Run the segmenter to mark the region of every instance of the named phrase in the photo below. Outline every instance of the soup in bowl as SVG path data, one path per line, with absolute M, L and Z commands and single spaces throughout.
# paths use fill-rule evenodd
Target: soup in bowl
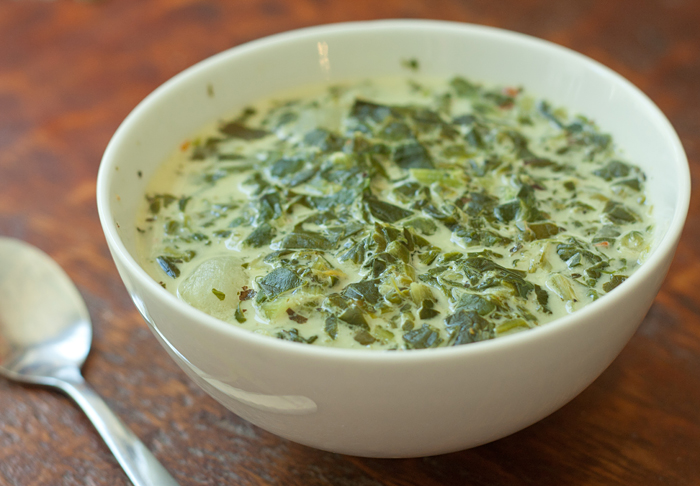
M 110 250 L 133 301 L 164 348 L 198 385 L 236 414 L 273 433 L 320 449 L 363 456 L 404 457 L 438 454 L 475 446 L 513 433 L 548 415 L 578 394 L 608 366 L 641 323 L 668 270 L 686 216 L 690 192 L 688 166 L 677 135 L 659 109 L 627 80 L 584 56 L 541 40 L 506 31 L 457 23 L 425 21 L 380 21 L 323 26 L 277 35 L 231 49 L 193 66 L 154 91 L 126 118 L 107 147 L 98 176 L 98 209 Z

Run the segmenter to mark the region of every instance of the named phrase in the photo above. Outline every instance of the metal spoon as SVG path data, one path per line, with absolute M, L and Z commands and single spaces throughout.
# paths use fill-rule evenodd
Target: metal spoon
M 77 289 L 66 274 L 54 260 L 36 248 L 18 240 L 0 237 L 0 374 L 14 380 L 58 388 L 71 397 L 85 412 L 135 486 L 177 486 L 176 482 L 144 445 L 121 421 L 83 379 L 80 370 L 89 352 L 92 338 L 92 328 L 87 308 Z

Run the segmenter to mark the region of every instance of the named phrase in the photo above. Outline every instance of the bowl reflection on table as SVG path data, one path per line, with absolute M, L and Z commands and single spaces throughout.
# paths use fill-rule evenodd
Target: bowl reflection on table
M 134 302 L 165 349 L 196 383 L 237 415 L 273 433 L 320 449 L 362 456 L 403 457 L 431 455 L 468 448 L 504 437 L 545 417 L 579 394 L 612 362 L 641 323 L 661 285 L 675 250 L 689 205 L 690 179 L 685 153 L 670 123 L 650 100 L 622 77 L 584 56 L 541 40 L 506 31 L 465 24 L 429 21 L 380 21 L 322 26 L 273 36 L 231 49 L 202 62 L 171 79 L 144 100 L 119 127 L 104 154 L 98 178 L 98 209 L 107 241 L 120 274 Z M 647 191 L 653 206 L 656 223 L 654 248 L 644 265 L 611 294 L 568 316 L 536 329 L 494 340 L 455 347 L 401 352 L 331 349 L 284 341 L 254 334 L 210 317 L 178 300 L 147 275 L 135 260 L 136 215 L 150 177 L 173 148 L 205 124 L 276 92 L 304 85 L 407 73 L 400 60 L 417 59 L 422 75 L 462 76 L 489 83 L 522 86 L 530 93 L 590 117 L 623 148 L 627 157 L 647 173 Z

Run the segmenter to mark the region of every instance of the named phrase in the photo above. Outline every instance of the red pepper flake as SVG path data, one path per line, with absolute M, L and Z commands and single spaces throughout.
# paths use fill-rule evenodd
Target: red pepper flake
M 302 324 L 308 321 L 308 318 L 299 315 L 290 308 L 289 308 L 285 311 L 288 315 L 290 320 L 294 321 L 300 324 Z
M 512 97 L 516 97 L 521 92 L 521 88 L 510 87 L 506 87 L 503 89 L 503 93 L 508 96 Z
M 240 301 L 244 301 L 252 299 L 256 294 L 256 292 L 252 289 L 250 289 L 246 286 L 244 286 L 239 294 L 239 299 Z
M 594 243 L 594 246 L 601 247 L 607 247 L 611 244 L 607 241 L 602 241 L 600 242 Z
M 184 152 L 185 151 L 190 147 L 191 143 L 189 140 L 187 140 L 180 145 L 180 150 Z

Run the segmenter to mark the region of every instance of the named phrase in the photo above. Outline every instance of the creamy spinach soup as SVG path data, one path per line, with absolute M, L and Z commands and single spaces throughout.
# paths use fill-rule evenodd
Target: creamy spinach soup
M 518 88 L 488 87 L 457 76 L 451 80 L 383 79 L 288 93 L 246 108 L 228 119 L 216 121 L 182 143 L 151 180 L 138 221 L 141 264 L 162 286 L 189 304 L 233 325 L 276 338 L 316 345 L 397 350 L 450 346 L 490 339 L 540 326 L 608 294 L 637 268 L 649 250 L 652 228 L 644 188 L 645 175 L 619 152 L 610 136 L 599 131 L 593 121 L 532 97 Z

